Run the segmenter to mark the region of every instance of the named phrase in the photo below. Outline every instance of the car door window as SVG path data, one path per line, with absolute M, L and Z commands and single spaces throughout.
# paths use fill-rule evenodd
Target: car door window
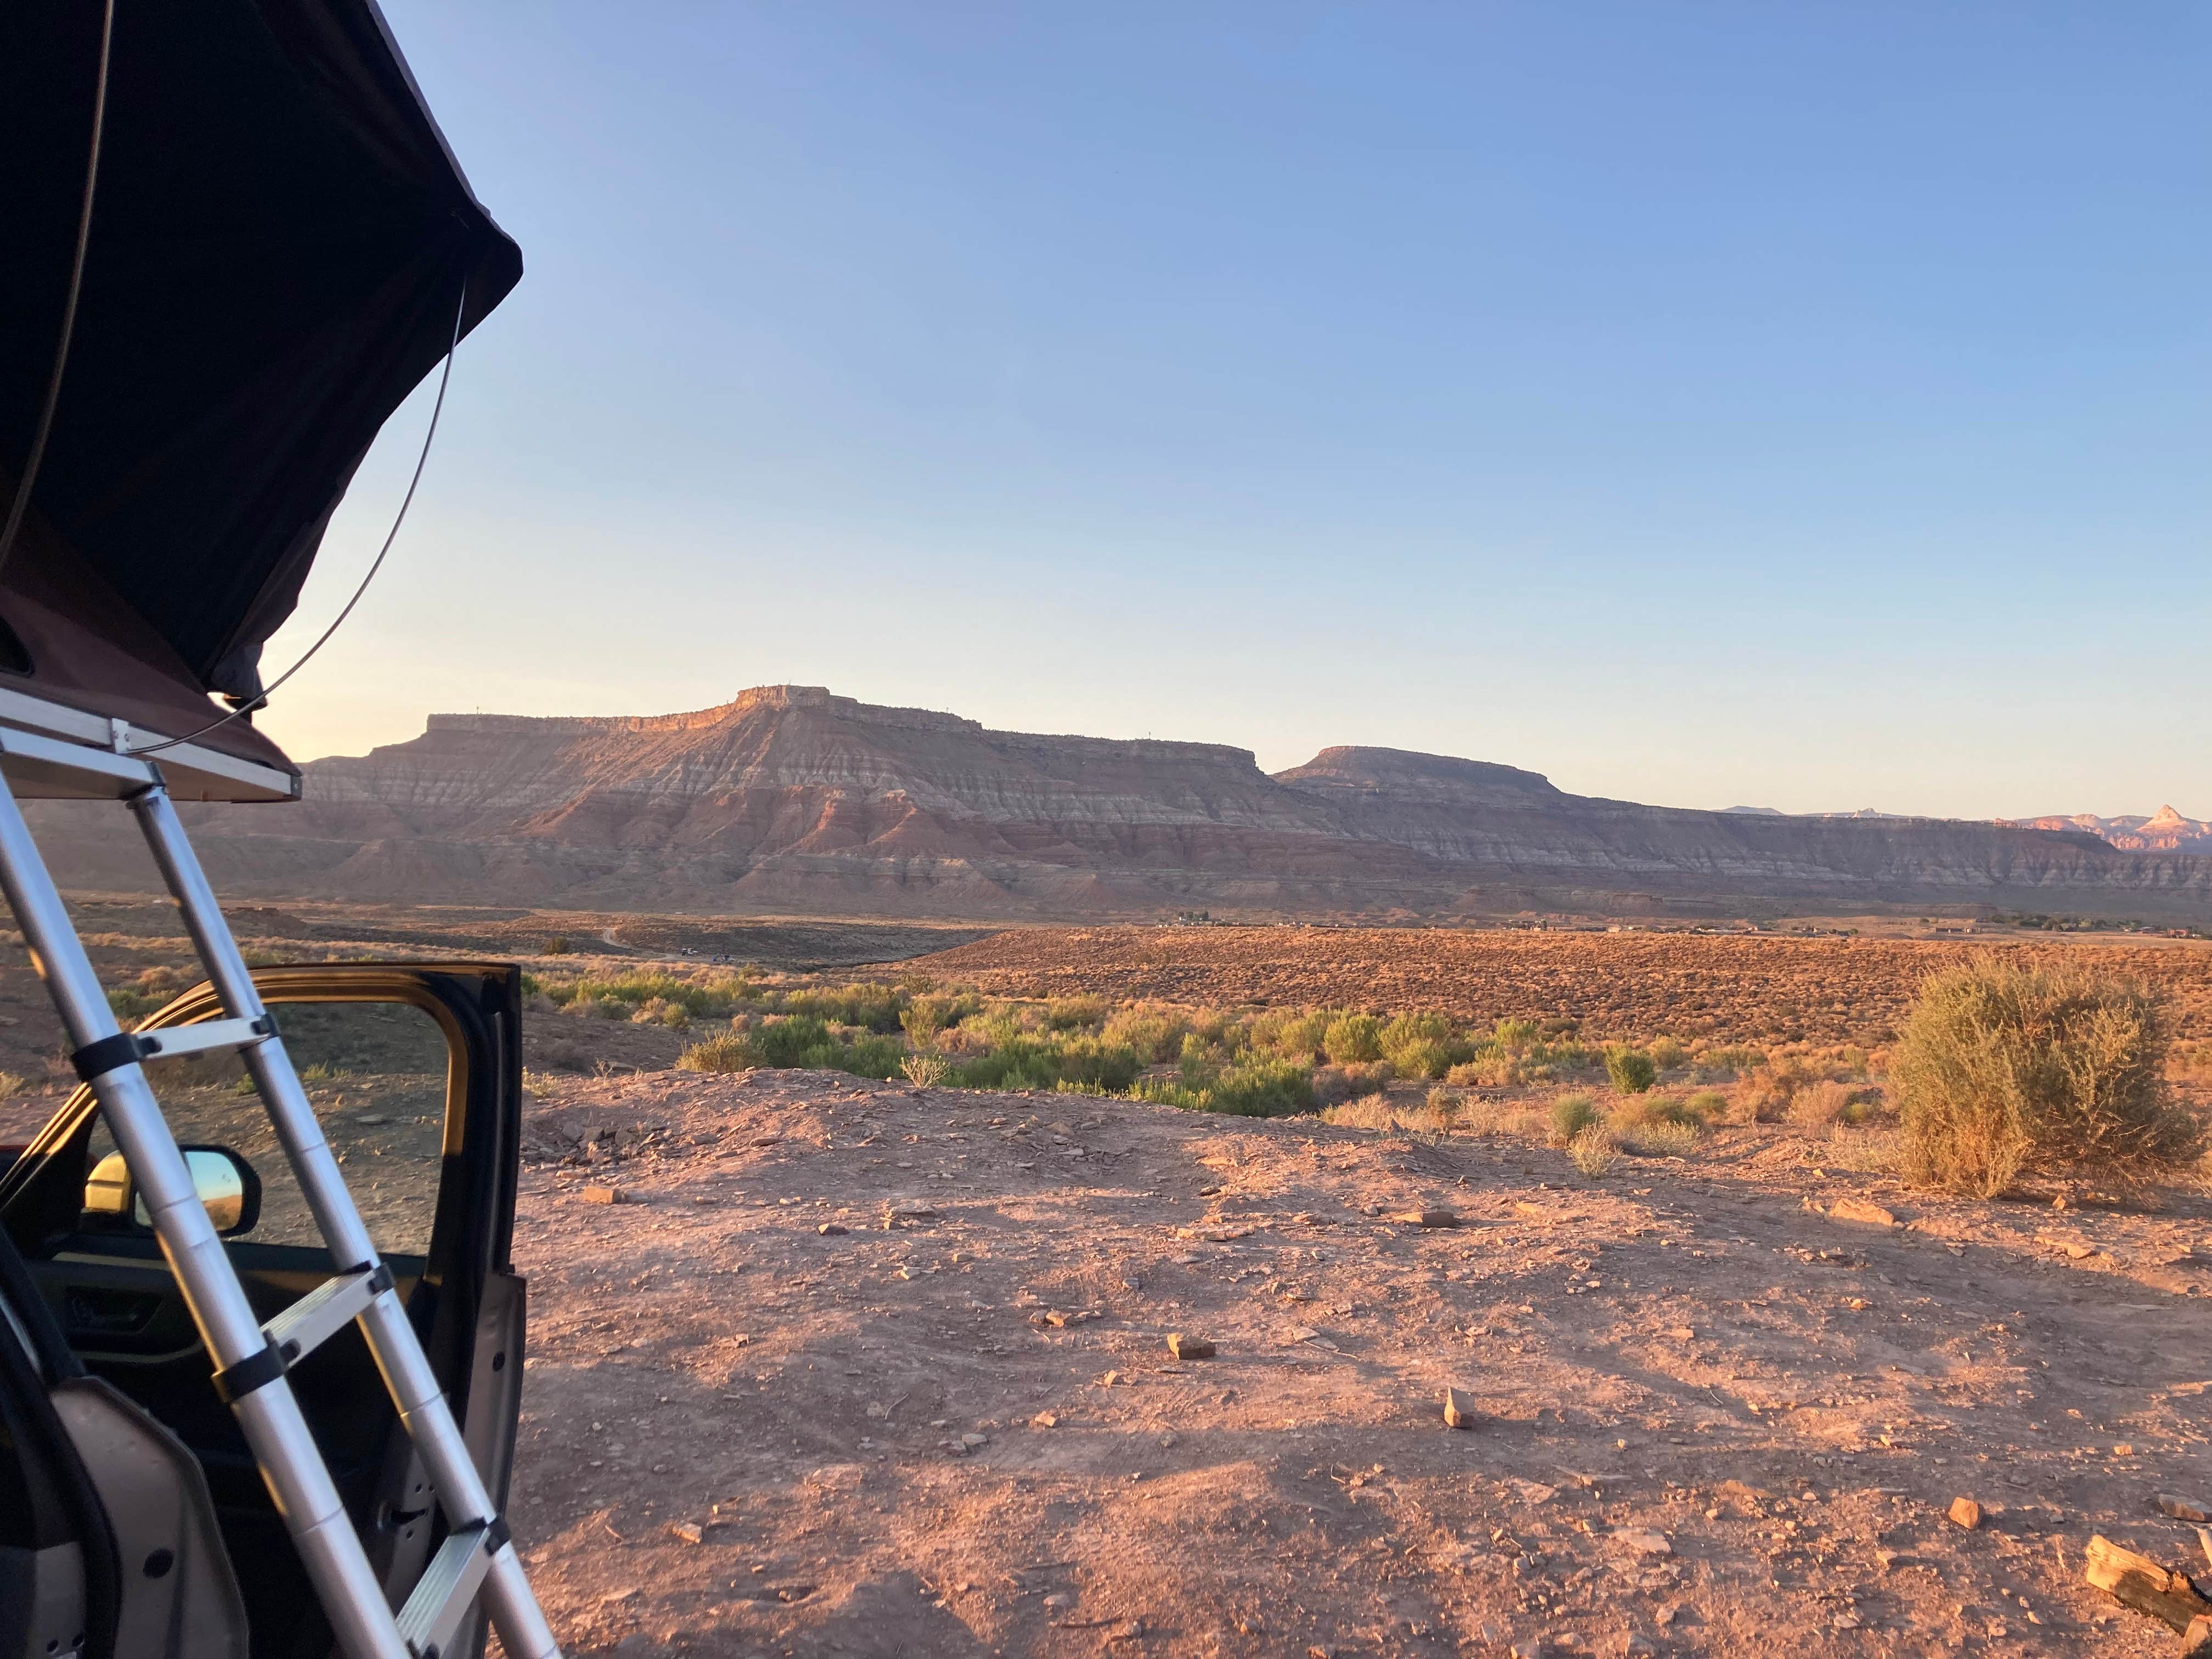
M 436 1018 L 422 1008 L 394 1002 L 271 1003 L 270 1006 L 303 1086 L 380 1255 L 418 1257 L 428 1254 L 440 1188 L 452 1062 L 447 1035 Z M 319 1248 L 324 1243 L 278 1143 L 262 1102 L 236 1055 L 223 1054 L 149 1062 L 149 1078 L 178 1143 L 227 1146 L 246 1157 L 263 1182 L 259 1221 L 239 1238 L 252 1244 Z M 94 1127 L 87 1169 L 95 1170 L 116 1146 L 103 1121 Z

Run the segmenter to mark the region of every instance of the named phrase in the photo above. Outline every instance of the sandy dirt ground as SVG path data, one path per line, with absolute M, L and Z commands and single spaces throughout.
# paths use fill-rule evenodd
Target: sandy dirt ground
M 1715 1133 L 1690 1161 L 1626 1159 L 1596 1182 L 1525 1141 L 1377 1134 L 1303 1120 L 1247 1122 L 1085 1097 L 921 1091 L 823 1073 L 564 1079 L 531 1108 L 517 1261 L 532 1279 L 533 1333 L 512 1522 L 568 1650 L 659 1655 L 1212 1655 L 2160 1653 L 2176 1639 L 2081 1584 L 2082 1546 L 2095 1531 L 2176 1563 L 2196 1553 L 2195 1530 L 2155 1507 L 2160 1492 L 2212 1496 L 2205 1425 L 2212 1360 L 2212 1211 L 2194 1197 L 2132 1212 L 1927 1199 L 1878 1177 L 1820 1172 L 1818 1145 L 1771 1130 Z M 1446 1426 L 1444 1390 L 1460 1389 L 1473 1427 Z M 1212 1358 L 1175 1358 L 1176 1333 L 1215 1344 Z M 1945 1518 L 1958 1496 L 1981 1506 L 1973 1531 Z

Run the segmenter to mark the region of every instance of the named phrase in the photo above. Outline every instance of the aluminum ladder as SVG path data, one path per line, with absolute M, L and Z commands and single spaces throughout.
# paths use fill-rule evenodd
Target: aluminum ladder
M 0 883 L 65 1030 L 76 1071 L 95 1096 L 145 1204 L 155 1231 L 215 1366 L 215 1386 L 233 1411 L 348 1659 L 442 1659 L 468 1629 L 480 1601 L 511 1659 L 559 1659 L 559 1649 L 398 1295 L 379 1256 L 179 818 L 157 764 L 148 758 L 0 728 Z M 123 799 L 135 815 L 228 1018 L 140 1036 L 122 1032 L 21 812 L 11 781 L 31 784 L 34 793 Z M 265 1325 L 257 1319 L 146 1077 L 145 1059 L 234 1049 L 253 1080 L 321 1234 L 342 1272 Z M 287 1367 L 351 1322 L 358 1324 L 426 1471 L 450 1532 L 401 1609 L 392 1611 L 286 1379 Z

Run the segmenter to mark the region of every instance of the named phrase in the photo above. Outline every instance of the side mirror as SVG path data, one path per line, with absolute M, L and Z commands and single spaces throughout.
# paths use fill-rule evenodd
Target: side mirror
M 227 1237 L 250 1232 L 259 1220 L 262 1192 L 260 1178 L 247 1160 L 234 1150 L 219 1146 L 188 1146 L 181 1148 L 195 1188 L 219 1235 Z M 135 1230 L 150 1231 L 151 1218 L 120 1152 L 104 1157 L 90 1173 L 85 1187 L 83 1206 L 87 1220 L 102 1222 L 110 1229 L 119 1228 L 125 1215 Z

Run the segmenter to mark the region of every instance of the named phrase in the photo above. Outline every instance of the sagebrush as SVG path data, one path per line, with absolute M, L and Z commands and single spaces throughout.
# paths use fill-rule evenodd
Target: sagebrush
M 1916 1181 L 1985 1196 L 2002 1192 L 2026 1171 L 2089 1169 L 2144 1175 L 2194 1160 L 2202 1150 L 2201 1130 L 2169 1098 L 2164 1074 L 2172 1024 L 2166 1000 L 2138 981 L 2085 963 L 2023 966 L 1987 954 L 1925 979 L 1891 1057 L 1890 1082 L 1902 1114 L 1901 1166 Z

